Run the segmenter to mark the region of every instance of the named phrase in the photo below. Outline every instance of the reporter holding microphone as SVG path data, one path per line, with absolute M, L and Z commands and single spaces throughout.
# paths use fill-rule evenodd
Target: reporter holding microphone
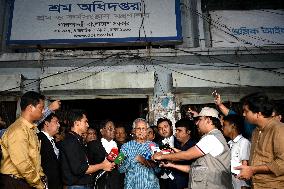
M 191 189 L 232 189 L 232 182 L 230 166 L 230 151 L 228 146 L 224 137 L 219 129 L 221 125 L 218 116 L 218 111 L 213 108 L 208 107 L 204 107 L 197 116 L 196 121 L 197 128 L 202 137 L 198 143 L 194 146 L 185 151 L 181 151 L 176 153 L 168 154 L 155 153 L 152 157 L 153 160 L 164 160 L 175 161 L 197 159 L 190 165 L 181 165 L 169 164 L 164 166 L 174 168 L 184 172 L 189 172 L 189 179 L 188 188 Z
M 118 151 L 117 144 L 114 140 L 115 134 L 115 127 L 113 121 L 107 119 L 107 120 L 102 121 L 100 125 L 100 132 L 101 136 L 98 140 L 89 142 L 88 145 L 88 154 L 89 160 L 91 164 L 97 164 L 102 162 L 106 159 L 110 161 L 111 162 L 113 162 L 118 155 Z M 123 180 L 120 180 L 119 172 L 118 172 L 117 168 L 114 168 L 111 172 L 107 172 L 99 171 L 95 173 L 94 183 L 95 185 L 95 189 L 123 189 Z
M 92 185 L 93 178 L 92 174 L 100 170 L 110 171 L 114 168 L 114 164 L 105 159 L 103 162 L 96 164 L 90 164 L 85 147 L 83 143 L 82 133 L 86 132 L 88 127 L 88 120 L 84 111 L 80 110 L 72 110 L 69 115 L 69 120 L 71 124 L 71 132 L 67 133 L 65 138 L 62 142 L 60 148 L 60 158 L 63 182 L 67 189 L 93 189 L 93 183 Z

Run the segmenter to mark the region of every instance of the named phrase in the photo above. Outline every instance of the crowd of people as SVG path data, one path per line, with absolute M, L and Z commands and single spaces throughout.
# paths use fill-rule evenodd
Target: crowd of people
M 122 125 L 117 125 L 113 120 L 103 120 L 97 128 L 90 126 L 86 111 L 75 109 L 68 111 L 68 117 L 63 120 L 56 112 L 60 107 L 60 100 L 54 101 L 45 109 L 45 97 L 37 92 L 29 91 L 22 96 L 20 101 L 21 115 L 14 123 L 1 131 L 1 146 L 0 189 L 7 189 L 112 189 L 234 189 L 241 189 L 284 188 L 284 125 L 282 121 L 281 108 L 274 103 L 263 93 L 256 93 L 248 95 L 241 99 L 242 115 L 239 115 L 222 102 L 220 94 L 216 95 L 214 99 L 215 107 L 204 107 L 199 111 L 187 110 L 187 114 L 173 125 L 169 118 L 159 118 L 156 125 L 149 126 L 148 120 L 139 117 L 133 121 L 131 133 Z M 0 118 L 0 124 L 5 125 L 4 121 Z

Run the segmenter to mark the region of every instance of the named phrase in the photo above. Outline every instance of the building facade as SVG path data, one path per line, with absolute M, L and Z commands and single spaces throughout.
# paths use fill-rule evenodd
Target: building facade
M 108 40 L 109 34 L 98 36 L 98 32 L 93 38 L 108 39 L 102 42 L 74 42 L 70 39 L 56 43 L 48 43 L 57 35 L 46 32 L 47 28 L 41 28 L 16 19 L 29 16 L 28 5 L 33 0 L 26 0 L 27 8 L 16 0 L 14 4 L 9 0 L 1 0 L 0 19 L 0 38 L 1 42 L 0 53 L 0 101 L 4 103 L 10 101 L 16 101 L 23 92 L 30 90 L 40 91 L 50 99 L 72 100 L 77 99 L 106 99 L 143 98 L 148 100 L 149 119 L 154 122 L 157 117 L 166 116 L 174 120 L 179 117 L 181 105 L 212 103 L 213 99 L 211 94 L 215 89 L 220 93 L 225 101 L 237 102 L 243 96 L 252 92 L 263 91 L 275 99 L 283 99 L 284 89 L 283 49 L 284 41 L 284 13 L 279 0 L 269 4 L 265 0 L 259 1 L 256 5 L 253 0 L 246 3 L 234 1 L 227 2 L 220 0 L 176 0 L 173 8 L 170 0 L 164 7 L 158 0 L 158 5 L 152 4 L 147 1 L 128 1 L 128 6 L 140 3 L 140 9 L 132 9 L 142 15 L 138 34 L 144 37 L 137 43 L 130 40 L 122 41 Z M 45 19 L 52 15 L 59 15 L 63 10 L 71 12 L 71 3 L 68 11 L 67 3 L 59 11 L 55 5 L 50 3 Z M 173 13 L 174 17 L 158 18 L 166 11 Z M 169 38 L 171 30 L 178 31 L 174 39 Z M 125 25 L 131 23 L 131 18 L 125 18 Z M 99 1 L 105 5 L 110 6 L 110 1 Z M 80 23 L 86 23 L 86 18 L 79 18 Z M 84 1 L 84 6 L 91 6 L 90 2 Z M 118 25 L 124 22 L 108 21 Z M 27 44 L 23 36 L 30 37 Z M 43 16 L 36 13 L 38 21 Z M 76 4 L 84 11 L 83 4 Z M 45 27 L 53 23 L 46 21 Z M 88 22 L 88 28 L 91 24 L 99 22 Z M 41 6 L 36 12 L 44 10 Z M 125 38 L 121 33 L 118 38 Z M 28 24 L 26 31 L 22 29 Z M 150 35 L 156 36 L 154 32 L 158 33 L 156 38 Z M 93 8 L 93 17 L 95 13 Z

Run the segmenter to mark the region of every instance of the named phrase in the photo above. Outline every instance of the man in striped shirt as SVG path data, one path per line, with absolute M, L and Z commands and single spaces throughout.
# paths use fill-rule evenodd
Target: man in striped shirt
M 128 142 L 122 145 L 121 151 L 126 157 L 122 164 L 120 165 L 119 170 L 121 173 L 125 173 L 125 179 L 124 183 L 125 185 L 124 189 L 160 189 L 159 182 L 155 172 L 159 171 L 158 170 L 157 166 L 152 160 L 146 160 L 147 156 L 146 154 L 151 154 L 150 144 L 154 143 L 150 141 L 147 141 L 147 130 L 149 127 L 147 121 L 141 118 L 137 118 L 133 123 L 133 132 L 135 136 L 135 139 Z

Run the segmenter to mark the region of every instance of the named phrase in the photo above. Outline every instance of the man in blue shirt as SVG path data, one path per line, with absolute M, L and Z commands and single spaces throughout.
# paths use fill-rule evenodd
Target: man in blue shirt
M 214 100 L 215 104 L 217 105 L 219 109 L 225 116 L 233 114 L 237 114 L 236 112 L 226 107 L 222 102 L 220 94 L 217 94 Z M 247 137 L 245 138 L 250 139 L 252 135 L 253 130 L 257 127 L 256 126 L 247 122 L 248 121 L 244 121 L 244 133 L 242 133 L 244 137 Z

